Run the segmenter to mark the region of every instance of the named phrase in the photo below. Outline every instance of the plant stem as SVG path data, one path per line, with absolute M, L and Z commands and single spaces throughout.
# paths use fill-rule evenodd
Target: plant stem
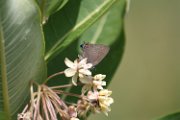
M 59 75 L 64 74 L 64 71 L 63 71 L 56 73 L 50 76 L 46 79 L 44 83 L 46 83 L 52 78 Z
M 82 96 L 77 94 L 65 92 L 60 90 L 54 90 L 54 92 L 56 92 L 58 94 L 62 94 L 75 97 L 80 98 L 82 98 Z
M 63 85 L 50 87 L 51 89 L 64 88 L 73 86 L 73 84 L 65 84 L 67 85 Z

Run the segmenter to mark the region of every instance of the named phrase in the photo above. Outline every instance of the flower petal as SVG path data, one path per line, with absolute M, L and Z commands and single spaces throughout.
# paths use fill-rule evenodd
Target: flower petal
M 112 93 L 113 92 L 106 89 L 103 90 L 102 89 L 99 93 L 100 96 L 110 96 Z
M 104 86 L 106 86 L 106 82 L 104 81 L 102 81 L 101 85 Z
M 79 72 L 82 74 L 91 76 L 90 75 L 92 74 L 90 70 L 84 69 L 80 69 Z
M 67 58 L 66 57 L 64 61 L 66 65 L 67 66 L 71 68 L 74 68 L 74 63 Z
M 82 59 L 79 63 L 79 65 L 83 65 L 87 63 L 87 58 Z
M 78 79 L 82 82 L 80 83 L 87 84 L 92 84 L 92 77 L 90 76 L 84 76 L 86 75 L 82 76 L 82 74 L 79 75 L 80 78 Z
M 97 86 L 98 89 L 102 90 L 104 88 L 101 86 Z
M 80 120 L 78 118 L 74 118 L 74 117 L 69 120 Z
M 93 64 L 91 63 L 87 63 L 89 64 L 84 64 L 83 68 L 85 69 L 89 69 L 92 68 Z
M 68 111 L 69 116 L 72 118 L 76 118 L 77 116 L 77 112 L 75 106 L 69 106 Z
M 72 83 L 76 86 L 77 86 L 77 82 L 78 74 L 75 74 L 72 78 Z
M 94 76 L 95 81 L 96 80 L 100 80 L 100 81 L 104 79 L 104 78 L 107 76 L 102 74 L 98 74 Z
M 71 77 L 75 75 L 76 72 L 77 71 L 71 68 L 67 68 L 64 72 L 66 77 Z
M 108 105 L 112 104 L 113 103 L 114 103 L 113 97 L 112 99 L 111 97 L 107 99 Z
M 77 68 L 78 62 L 77 58 L 75 61 L 74 59 L 74 63 Z
M 98 93 L 90 91 L 89 91 L 87 95 L 88 99 L 91 100 L 97 100 L 98 98 Z

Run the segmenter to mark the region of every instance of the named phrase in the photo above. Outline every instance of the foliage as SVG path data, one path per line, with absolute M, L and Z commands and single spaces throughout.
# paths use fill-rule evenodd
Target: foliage
M 125 0 L 75 0 L 77 1 L 69 0 L 51 0 L 53 1 L 41 0 L 34 1 L 28 0 L 0 0 L 0 119 L 16 119 L 17 113 L 21 111 L 26 102 L 29 92 L 29 82 L 33 80 L 39 83 L 45 81 L 46 77 L 52 74 L 65 69 L 64 63 L 63 62 L 65 57 L 75 58 L 77 56 L 79 45 L 84 41 L 92 43 L 101 43 L 110 46 L 110 51 L 107 57 L 95 68 L 95 73 L 100 71 L 107 75 L 108 79 L 108 84 L 112 79 L 113 75 L 121 59 L 124 46 L 124 39 L 123 20 L 124 16 Z M 61 77 L 57 77 L 55 83 L 53 79 L 47 84 L 54 85 L 67 83 L 68 81 Z M 73 101 L 73 99 L 64 97 L 64 99 L 68 99 L 68 101 Z M 74 91 L 74 87 L 68 90 L 70 91 Z M 81 89 L 76 89 L 75 92 L 77 92 Z M 59 79 L 64 81 L 56 81 Z
M 162 117 L 156 120 L 179 120 L 180 118 L 180 112 L 176 112 L 176 113 L 169 114 Z

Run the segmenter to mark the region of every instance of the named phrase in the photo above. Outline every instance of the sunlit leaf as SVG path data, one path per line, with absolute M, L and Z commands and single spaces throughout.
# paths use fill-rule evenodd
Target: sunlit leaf
M 45 75 L 46 70 L 44 64 L 44 48 L 42 31 L 40 23 L 40 16 L 37 8 L 34 1 L 24 0 L 0 0 L 0 112 L 3 112 L 7 114 L 7 120 L 14 116 L 16 120 L 17 113 L 20 109 L 25 103 L 24 103 L 26 99 L 29 94 L 29 83 L 31 80 L 38 81 L 42 80 Z

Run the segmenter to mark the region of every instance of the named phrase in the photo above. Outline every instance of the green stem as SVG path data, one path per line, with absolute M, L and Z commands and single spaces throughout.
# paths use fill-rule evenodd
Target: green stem
M 40 3 L 41 16 L 41 23 L 43 23 L 45 15 L 45 11 L 43 10 L 45 10 L 45 6 L 46 0 L 42 0 L 41 4 L 40 2 L 39 5 Z

